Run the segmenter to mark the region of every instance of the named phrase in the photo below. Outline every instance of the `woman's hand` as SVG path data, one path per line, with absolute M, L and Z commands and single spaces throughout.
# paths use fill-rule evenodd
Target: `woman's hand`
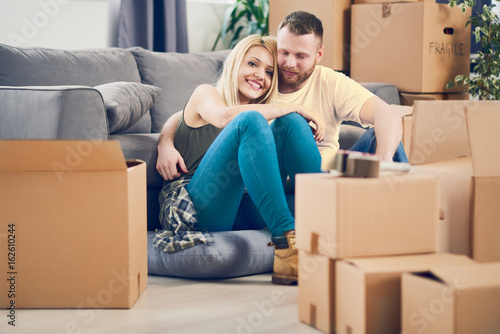
M 305 118 L 308 122 L 312 122 L 314 126 L 311 126 L 315 140 L 319 142 L 323 142 L 326 129 L 325 124 L 319 113 L 298 105 L 295 105 L 296 112 Z
M 173 180 L 179 177 L 184 173 L 188 172 L 183 159 L 179 152 L 175 148 L 173 145 L 162 145 L 158 147 L 158 157 L 157 161 L 156 168 L 160 175 L 166 180 Z

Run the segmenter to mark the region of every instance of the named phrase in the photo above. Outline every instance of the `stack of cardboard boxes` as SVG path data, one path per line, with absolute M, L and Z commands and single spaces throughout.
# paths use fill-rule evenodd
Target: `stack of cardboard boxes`
M 414 123 L 410 151 L 410 161 L 416 170 L 439 176 L 441 189 L 440 206 L 443 212 L 443 219 L 440 224 L 440 233 L 439 252 L 446 251 L 471 256 L 474 260 L 482 262 L 500 261 L 500 208 L 497 203 L 500 198 L 500 136 L 495 128 L 500 120 L 500 101 L 416 101 L 413 112 Z
M 420 101 L 415 105 L 411 147 L 415 150 L 420 149 L 425 161 L 432 157 L 440 160 L 445 169 L 424 163 L 407 174 L 383 174 L 373 179 L 361 179 L 340 177 L 327 174 L 303 174 L 297 176 L 296 191 L 296 217 L 297 245 L 299 252 L 299 317 L 301 321 L 328 333 L 452 333 L 495 332 L 500 330 L 500 261 L 500 238 L 500 210 L 496 204 L 500 195 L 499 169 L 500 157 L 499 138 L 492 139 L 485 136 L 495 133 L 494 127 L 500 120 L 500 103 L 433 101 Z M 467 155 L 469 142 L 472 158 L 453 159 L 458 155 Z M 473 305 L 479 305 L 484 311 L 478 312 Z M 478 263 L 484 261 L 494 261 L 487 264 Z

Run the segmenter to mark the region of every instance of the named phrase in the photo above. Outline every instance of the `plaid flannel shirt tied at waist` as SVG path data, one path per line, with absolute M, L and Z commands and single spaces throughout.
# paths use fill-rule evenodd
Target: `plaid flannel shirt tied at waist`
M 160 220 L 163 230 L 156 230 L 153 245 L 161 250 L 165 252 L 173 252 L 182 250 L 200 244 L 207 244 L 214 241 L 212 234 L 206 231 L 196 230 L 197 218 L 196 210 L 186 187 L 191 178 L 189 177 L 182 177 L 173 181 L 165 181 L 159 197 L 160 211 Z

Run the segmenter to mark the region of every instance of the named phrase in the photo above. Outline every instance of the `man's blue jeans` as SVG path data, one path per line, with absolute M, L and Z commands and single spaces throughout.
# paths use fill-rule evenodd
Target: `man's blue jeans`
M 235 229 L 247 229 L 268 227 L 274 237 L 280 235 L 287 231 L 295 229 L 295 221 L 288 207 L 284 191 L 284 183 L 289 175 L 293 185 L 296 173 L 320 173 L 321 157 L 308 124 L 304 118 L 296 113 L 292 113 L 277 119 L 270 125 L 262 115 L 255 111 L 248 111 L 239 114 L 223 129 L 206 153 L 187 187 L 198 214 L 198 228 L 210 231 L 227 231 Z M 249 196 L 243 197 L 246 189 Z M 250 219 L 260 216 L 262 219 Z
M 376 139 L 374 129 L 370 127 L 350 149 L 352 151 L 362 152 L 375 154 L 376 150 Z M 401 143 L 398 146 L 396 151 L 393 157 L 393 162 L 408 162 L 408 159 Z

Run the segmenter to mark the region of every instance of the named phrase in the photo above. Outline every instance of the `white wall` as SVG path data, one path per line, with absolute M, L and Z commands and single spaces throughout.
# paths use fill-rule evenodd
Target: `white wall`
M 496 6 L 493 11 L 498 15 L 500 16 L 500 1 L 494 0 L 491 2 L 496 5 Z
M 224 16 L 224 12 L 228 5 L 234 3 L 234 0 L 186 0 L 187 4 L 187 16 L 188 34 L 189 52 L 202 52 L 211 50 L 221 28 L 221 24 Z M 216 49 L 218 50 L 224 48 L 221 42 L 219 42 Z
M 0 0 L 0 43 L 18 46 L 36 46 L 54 48 L 72 49 L 117 46 L 117 29 L 120 0 Z M 229 3 L 234 3 L 234 0 L 187 0 L 187 15 L 189 52 L 202 52 L 211 50 L 221 26 L 224 11 Z M 218 49 L 224 48 L 219 44 Z
M 100 47 L 116 45 L 117 35 L 117 17 L 120 0 L 0 0 L 0 42 L 11 45 L 22 46 L 36 46 L 73 49 L 79 48 Z

